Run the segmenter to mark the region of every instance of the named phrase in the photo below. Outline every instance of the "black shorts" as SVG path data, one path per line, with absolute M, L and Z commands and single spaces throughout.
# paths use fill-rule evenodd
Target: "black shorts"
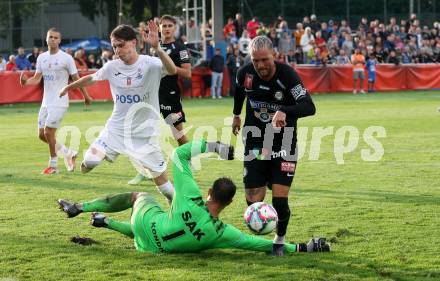
M 278 184 L 290 187 L 293 181 L 297 164 L 297 161 L 289 161 L 283 158 L 282 156 L 275 153 L 267 159 L 263 159 L 262 157 L 257 157 L 252 160 L 246 161 L 247 154 L 246 152 L 244 164 L 243 181 L 246 189 L 267 186 L 271 188 L 272 184 Z
M 164 104 L 160 103 L 160 111 L 167 124 L 175 126 L 183 122 L 186 122 L 185 115 L 185 114 L 182 108 L 181 102 L 179 101 L 180 102 L 176 102 Z

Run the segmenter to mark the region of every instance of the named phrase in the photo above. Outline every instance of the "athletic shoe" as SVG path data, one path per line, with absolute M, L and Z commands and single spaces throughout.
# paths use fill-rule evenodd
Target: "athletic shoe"
M 62 199 L 58 199 L 58 204 L 61 211 L 65 212 L 68 216 L 68 218 L 72 218 L 82 213 L 82 210 L 78 209 L 75 203 L 71 203 L 66 200 Z
M 106 216 L 102 214 L 97 212 L 93 212 L 91 215 L 90 224 L 95 227 L 107 227 L 108 224 L 106 222 Z
M 77 157 L 78 153 L 76 151 L 72 151 L 70 154 L 70 155 L 64 157 L 64 161 L 66 168 L 68 172 L 73 172 L 75 169 L 75 161 Z
M 312 238 L 307 244 L 307 252 L 329 252 L 330 250 L 330 245 L 328 244 L 326 244 L 326 238 Z
M 360 91 L 361 94 L 365 94 L 365 91 L 363 90 Z
M 284 256 L 284 244 L 276 244 L 274 243 L 272 248 L 271 255 L 272 256 Z
M 141 174 L 137 174 L 135 177 L 128 182 L 128 185 L 138 185 L 143 182 L 142 181 L 146 180 L 146 177 L 145 176 Z
M 234 146 L 217 141 L 216 151 L 222 159 L 227 160 L 233 160 L 234 158 Z
M 353 90 L 353 94 L 357 94 L 357 90 Z
M 48 167 L 42 171 L 41 174 L 56 174 L 58 173 L 58 169 L 55 167 Z

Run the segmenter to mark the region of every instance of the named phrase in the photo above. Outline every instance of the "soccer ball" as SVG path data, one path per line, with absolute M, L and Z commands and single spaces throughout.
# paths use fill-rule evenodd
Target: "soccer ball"
M 277 224 L 278 218 L 277 213 L 273 206 L 269 204 L 262 202 L 256 202 L 249 206 L 246 210 L 244 214 L 244 220 L 246 225 L 252 232 L 256 234 L 261 235 L 267 234 L 274 230 Z

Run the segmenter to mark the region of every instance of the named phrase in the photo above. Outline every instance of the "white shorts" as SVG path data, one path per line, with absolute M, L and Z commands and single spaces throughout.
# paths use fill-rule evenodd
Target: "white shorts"
M 124 141 L 124 137 L 111 133 L 105 127 L 98 137 L 90 147 L 89 150 L 93 150 L 95 149 L 105 154 L 105 159 L 110 162 L 115 161 L 119 154 L 127 155 L 138 172 L 146 176 L 152 175 L 155 178 L 165 172 L 167 165 L 163 157 L 159 143 L 159 137 L 139 138 L 133 137 L 129 140 Z
M 53 107 L 41 106 L 38 117 L 38 127 L 41 128 L 47 127 L 52 128 L 59 128 L 60 124 L 63 119 L 64 115 L 68 108 L 66 107 Z

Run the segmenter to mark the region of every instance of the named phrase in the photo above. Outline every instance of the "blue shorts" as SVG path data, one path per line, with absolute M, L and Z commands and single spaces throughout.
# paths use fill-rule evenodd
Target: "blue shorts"
M 375 82 L 376 78 L 376 74 L 375 72 L 373 73 L 368 73 L 368 82 Z

